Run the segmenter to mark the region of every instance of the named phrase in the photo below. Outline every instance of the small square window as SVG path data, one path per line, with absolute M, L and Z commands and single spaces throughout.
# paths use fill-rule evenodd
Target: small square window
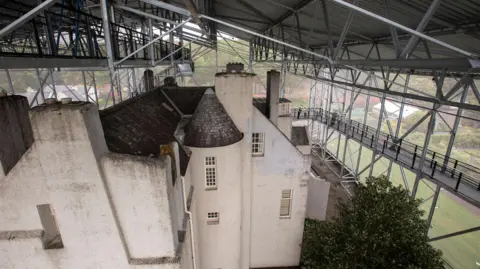
M 264 133 L 253 133 L 252 136 L 252 155 L 255 156 L 263 156 L 264 154 Z
M 205 179 L 206 189 L 216 189 L 217 187 L 217 180 L 216 175 L 217 177 L 216 170 L 216 157 L 205 157 Z
M 286 115 L 290 114 L 290 107 L 291 107 L 290 103 L 280 103 L 279 106 L 279 115 Z
M 219 222 L 219 212 L 208 212 L 207 215 L 207 224 L 218 224 Z

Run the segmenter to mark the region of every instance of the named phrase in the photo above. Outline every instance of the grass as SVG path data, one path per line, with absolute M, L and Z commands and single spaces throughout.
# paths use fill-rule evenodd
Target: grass
M 439 196 L 432 220 L 432 226 L 429 231 L 430 238 L 474 227 L 480 226 L 480 209 L 473 208 L 469 205 L 466 205 L 451 194 L 446 191 L 442 191 Z M 480 262 L 480 231 L 432 242 L 432 246 L 442 250 L 444 258 L 453 268 L 464 269 L 479 269 L 475 262 Z M 421 207 L 425 212 L 424 218 L 427 219 L 432 203 L 433 198 L 431 198 L 437 185 L 427 180 L 421 180 L 417 192 L 417 198 L 425 200 Z M 357 164 L 360 145 L 356 142 L 351 140 L 348 143 L 345 159 L 346 166 L 354 170 Z M 400 166 L 394 163 L 391 170 L 390 179 L 395 185 L 399 185 L 406 187 L 401 174 L 401 170 Z M 388 173 L 386 171 L 389 165 L 389 160 L 382 158 L 374 165 L 372 175 L 377 176 Z M 370 164 L 372 156 L 372 150 L 363 147 L 360 162 L 359 171 L 363 168 Z M 407 169 L 404 169 L 408 189 L 411 190 L 415 180 L 415 174 Z M 326 148 L 335 154 L 337 151 L 338 143 L 338 139 L 331 139 Z M 341 136 L 338 159 L 343 160 L 343 153 L 345 145 L 345 136 Z M 360 181 L 362 181 L 370 174 L 368 169 L 360 175 Z

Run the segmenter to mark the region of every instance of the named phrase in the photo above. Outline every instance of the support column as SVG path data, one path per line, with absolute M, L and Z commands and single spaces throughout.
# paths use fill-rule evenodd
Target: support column
M 15 93 L 15 92 L 11 78 L 9 69 L 5 69 L 5 72 L 7 77 L 9 89 L 9 91 L 13 96 Z
M 146 92 L 152 90 L 154 87 L 154 75 L 152 70 L 148 69 L 144 71 L 144 88 Z
M 249 42 L 249 57 L 248 68 L 248 72 L 253 73 L 253 57 L 254 59 L 253 43 L 251 39 Z
M 431 112 L 431 117 L 428 126 L 428 128 L 423 147 L 422 152 L 422 154 L 419 159 L 419 164 L 418 169 L 416 172 L 416 177 L 413 188 L 412 189 L 412 197 L 416 198 L 416 194 L 418 187 L 420 179 L 421 181 L 422 175 L 422 171 L 425 163 L 425 159 L 430 140 L 430 138 L 433 133 L 435 125 L 436 113 L 437 113 L 435 105 L 434 106 Z
M 102 19 L 103 28 L 105 43 L 105 48 L 107 56 L 107 61 L 109 70 L 110 90 L 110 94 L 112 98 L 113 104 L 115 104 L 115 96 L 114 92 L 117 74 L 116 75 L 114 64 L 114 57 L 112 49 L 111 35 L 109 18 L 108 17 L 107 0 L 100 0 L 101 13 Z M 121 102 L 121 92 L 119 96 Z
M 443 163 L 442 172 L 445 172 L 447 166 L 449 161 L 453 146 L 456 136 L 461 119 L 463 113 L 463 109 L 462 108 L 458 108 L 453 127 L 451 131 L 451 133 L 448 146 L 447 145 L 447 150 L 445 154 L 445 158 Z M 460 102 L 465 103 L 468 93 L 468 85 L 465 85 L 462 94 Z
M 148 47 L 148 53 L 150 58 L 150 62 L 151 66 L 155 66 L 155 59 L 154 48 L 154 44 L 152 44 L 152 45 Z M 149 36 L 150 40 L 149 38 L 150 43 L 154 38 L 153 28 L 152 23 L 152 19 L 150 18 L 148 18 Z

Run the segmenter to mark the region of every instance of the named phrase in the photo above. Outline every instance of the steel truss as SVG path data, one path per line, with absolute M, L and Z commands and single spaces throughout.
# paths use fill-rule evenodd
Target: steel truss
M 352 125 L 344 125 L 351 129 L 342 132 L 328 121 L 323 128 L 311 120 L 314 142 L 324 149 L 322 158 L 328 163 L 333 161 L 343 164 L 340 175 L 347 185 L 365 172 L 371 175 L 376 162 L 384 160 L 381 128 L 387 125 L 387 147 L 402 149 L 402 141 L 424 122 L 428 123 L 426 140 L 414 150 L 417 170 L 414 184 L 410 186 L 405 172 L 413 168 L 403 165 L 399 166 L 405 187 L 415 196 L 424 177 L 422 167 L 431 165 L 425 160 L 435 160 L 435 154 L 428 150 L 436 121 L 443 120 L 441 106 L 457 107 L 454 125 L 448 124 L 450 139 L 444 156 L 435 162 L 441 169 L 431 169 L 439 173 L 447 173 L 452 161 L 451 154 L 461 119 L 468 118 L 467 112 L 480 110 L 480 94 L 474 82 L 479 75 L 477 55 L 450 45 L 435 38 L 435 33 L 470 29 L 478 26 L 461 25 L 454 29 L 448 25 L 440 29 L 425 30 L 429 20 L 437 20 L 434 13 L 442 1 L 433 1 L 416 29 L 411 29 L 395 22 L 389 17 L 389 1 L 385 1 L 386 15 L 381 16 L 359 8 L 356 0 L 352 4 L 339 0 L 302 0 L 278 18 L 270 18 L 268 26 L 260 33 L 215 18 L 212 1 L 204 1 L 206 14 L 200 14 L 190 5 L 190 11 L 152 0 L 127 1 L 111 6 L 104 0 L 100 0 L 100 8 L 83 6 L 81 0 L 65 3 L 61 1 L 46 1 L 40 6 L 36 7 L 17 1 L 1 4 L 2 15 L 12 21 L 0 31 L 0 57 L 38 57 L 44 59 L 90 61 L 87 69 L 61 72 L 81 72 L 83 83 L 83 99 L 100 105 L 95 73 L 105 69 L 110 75 L 110 87 L 103 108 L 144 91 L 142 70 L 164 63 L 169 65 L 155 76 L 155 86 L 161 85 L 164 75 L 178 75 L 176 63 L 184 61 L 191 62 L 205 52 L 185 51 L 185 45 L 174 45 L 174 39 L 191 42 L 217 51 L 229 51 L 240 56 L 252 72 L 258 63 L 280 65 L 283 89 L 287 72 L 311 79 L 310 106 L 330 113 L 334 111 L 342 116 L 343 122 L 350 122 L 354 103 L 360 95 L 367 95 L 366 104 L 367 109 L 373 97 L 381 98 L 381 107 L 376 127 L 372 133 L 370 147 L 366 146 L 362 138 L 354 150 L 356 135 Z M 30 105 L 40 104 L 47 98 L 58 97 L 55 80 L 55 68 L 80 67 L 68 62 L 61 66 L 47 60 L 47 66 L 33 64 L 39 85 Z M 362 13 L 390 26 L 390 36 L 371 39 L 350 31 L 351 24 L 355 22 L 354 12 Z M 314 18 L 323 12 L 326 28 L 322 33 L 329 37 L 325 44 L 313 44 L 310 33 L 316 32 L 315 22 L 307 27 L 300 22 L 299 15 L 306 6 L 316 1 Z M 225 48 L 217 44 L 218 25 L 239 30 L 252 36 L 249 47 L 244 51 L 236 50 L 229 42 Z M 430 111 L 407 131 L 400 135 L 403 107 L 407 104 L 427 107 Z M 326 6 L 332 4 L 345 6 L 350 9 L 340 36 L 333 36 Z M 431 76 L 438 87 L 435 95 L 410 87 L 409 80 L 412 75 Z M 436 59 L 429 49 L 432 43 L 449 48 L 455 57 Z M 444 186 L 437 184 L 433 191 L 431 208 L 428 213 L 428 220 L 431 225 L 439 194 Z M 400 103 L 400 114 L 395 119 L 386 113 L 385 102 L 389 100 Z M 11 68 L 22 68 L 29 65 L 23 62 L 24 66 L 0 66 L 5 71 L 9 82 L 8 91 L 13 94 L 16 90 L 11 80 Z M 371 163 L 365 167 L 360 167 L 360 158 L 366 149 L 372 150 Z M 263 17 L 267 16 L 244 0 L 237 0 L 246 8 Z M 190 30 L 183 22 L 191 16 L 201 26 Z M 390 178 L 395 160 L 386 158 L 388 167 L 384 173 Z M 458 82 L 449 89 L 442 87 L 446 78 L 453 78 Z M 431 239 L 439 240 L 479 229 L 476 228 Z M 285 25 L 284 20 L 294 16 L 295 25 Z M 326 151 L 328 144 L 333 141 L 337 142 L 333 151 Z M 367 126 L 368 113 L 366 108 L 361 125 Z M 468 93 L 472 93 L 477 102 L 467 102 Z M 395 58 L 381 54 L 388 50 L 394 52 Z M 355 41 L 347 41 L 349 35 L 355 35 Z M 182 57 L 176 57 L 176 52 L 183 50 Z M 408 34 L 398 34 L 398 28 Z M 457 172 L 461 169 L 453 162 Z M 170 40 L 164 41 L 163 34 Z M 188 31 L 197 31 L 200 35 Z

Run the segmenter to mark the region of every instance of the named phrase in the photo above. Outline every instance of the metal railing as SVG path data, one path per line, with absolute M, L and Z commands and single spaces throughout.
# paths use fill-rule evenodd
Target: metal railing
M 293 116 L 298 119 L 314 119 L 326 124 L 342 133 L 372 149 L 376 149 L 386 155 L 394 158 L 396 162 L 402 163 L 405 166 L 415 170 L 419 169 L 419 163 L 422 155 L 423 147 L 404 140 L 393 137 L 384 132 L 379 132 L 379 136 L 377 141 L 377 130 L 367 125 L 362 124 L 356 121 L 343 119 L 338 113 L 332 113 L 322 109 L 310 108 L 312 109 L 292 109 Z M 480 191 L 480 169 L 465 163 L 431 150 L 427 149 L 424 166 L 423 168 L 431 168 L 427 176 L 434 179 L 438 172 L 456 181 L 454 189 L 457 192 L 461 182 L 462 183 Z

